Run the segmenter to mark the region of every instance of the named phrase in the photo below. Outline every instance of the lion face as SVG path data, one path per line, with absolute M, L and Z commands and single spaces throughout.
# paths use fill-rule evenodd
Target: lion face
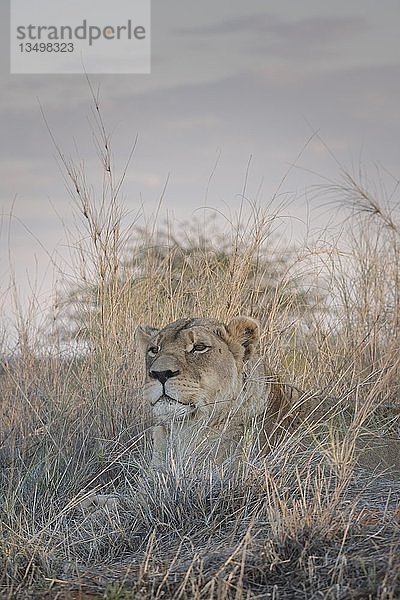
M 148 327 L 138 327 L 137 337 L 145 353 L 146 372 L 144 390 L 144 399 L 150 406 L 157 424 L 166 425 L 172 422 L 192 422 L 204 418 L 211 422 L 215 422 L 228 413 L 234 400 L 243 385 L 243 365 L 250 356 L 259 337 L 259 327 L 257 322 L 247 317 L 238 317 L 226 325 L 215 320 L 198 318 L 176 321 L 159 330 Z

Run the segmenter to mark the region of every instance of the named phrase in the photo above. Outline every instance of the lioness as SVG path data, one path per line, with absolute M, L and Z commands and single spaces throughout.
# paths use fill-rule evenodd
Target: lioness
M 266 375 L 263 367 L 253 358 L 254 350 L 260 336 L 259 324 L 252 318 L 240 316 L 225 324 L 214 319 L 196 318 L 176 321 L 161 329 L 139 326 L 135 335 L 145 354 L 145 369 L 144 400 L 151 408 L 154 420 L 152 465 L 156 469 L 169 464 L 192 462 L 201 465 L 205 460 L 218 463 L 234 459 L 250 447 L 246 442 L 246 432 L 250 432 L 250 446 L 253 451 L 264 454 L 288 431 L 303 432 L 310 434 L 308 440 L 314 437 L 312 427 L 327 421 L 339 411 L 348 410 L 347 406 L 342 407 L 338 399 L 303 393 L 293 386 L 281 383 L 277 377 Z M 363 431 L 356 441 L 357 462 L 361 465 L 373 469 L 386 470 L 397 476 L 400 474 L 400 439 Z M 350 420 L 354 413 L 350 409 Z
M 176 321 L 161 329 L 144 326 L 137 327 L 136 338 L 145 353 L 145 370 L 144 399 L 151 408 L 154 420 L 152 465 L 155 470 L 171 465 L 190 463 L 201 467 L 205 461 L 217 464 L 229 462 L 251 449 L 260 454 L 266 454 L 273 445 L 285 438 L 286 432 L 306 431 L 305 441 L 314 441 L 312 425 L 324 422 L 341 409 L 339 399 L 301 392 L 293 386 L 281 383 L 277 377 L 267 375 L 259 360 L 254 359 L 254 350 L 260 336 L 258 321 L 248 317 L 238 317 L 226 324 L 212 319 L 196 318 Z M 400 478 L 400 436 L 390 437 L 383 430 L 383 436 L 361 434 L 357 442 L 356 452 L 359 465 Z M 104 507 L 111 511 L 118 504 L 114 495 L 85 493 L 83 499 L 74 503 L 84 511 Z M 398 407 L 394 407 L 393 419 L 400 419 Z M 250 433 L 250 440 L 246 440 L 246 432 Z
M 285 400 L 292 401 L 297 392 L 294 387 L 283 385 L 271 378 L 256 373 L 256 364 L 250 361 L 260 335 L 259 325 L 254 319 L 247 317 L 237 317 L 227 324 L 211 319 L 197 318 L 176 321 L 160 330 L 141 325 L 137 330 L 137 338 L 145 353 L 146 371 L 144 389 L 144 401 L 150 405 L 154 419 L 152 464 L 156 469 L 174 461 L 209 460 L 220 463 L 235 456 L 240 451 L 247 424 L 256 418 L 262 419 L 256 442 L 257 451 L 262 451 L 266 444 L 277 415 L 285 404 Z

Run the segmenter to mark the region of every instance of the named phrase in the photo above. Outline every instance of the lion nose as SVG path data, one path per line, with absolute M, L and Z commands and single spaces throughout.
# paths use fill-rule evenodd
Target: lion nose
M 170 370 L 158 371 L 150 370 L 149 373 L 150 377 L 157 380 L 164 385 L 169 378 L 175 377 L 179 374 L 179 370 L 174 371 Z

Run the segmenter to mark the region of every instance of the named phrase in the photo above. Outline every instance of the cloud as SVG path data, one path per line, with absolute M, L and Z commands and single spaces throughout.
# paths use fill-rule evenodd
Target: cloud
M 124 192 L 129 208 L 135 210 L 142 202 L 150 212 L 157 202 L 166 179 L 170 176 L 163 206 L 188 219 L 192 210 L 204 204 L 207 182 L 218 158 L 218 164 L 206 203 L 222 209 L 225 202 L 234 207 L 242 188 L 248 156 L 253 155 L 249 185 L 249 198 L 254 194 L 261 179 L 265 178 L 265 195 L 269 197 L 313 130 L 320 130 L 322 138 L 337 155 L 338 160 L 346 165 L 364 149 L 364 158 L 379 161 L 396 175 L 400 126 L 397 106 L 400 99 L 400 68 L 392 66 L 363 68 L 304 74 L 287 69 L 285 78 L 269 70 L 244 73 L 211 82 L 178 86 L 137 95 L 133 94 L 129 81 L 122 82 L 116 98 L 107 98 L 106 121 L 121 124 L 113 135 L 113 151 L 121 168 L 127 149 L 139 130 L 139 142 L 125 182 Z M 8 122 L 5 135 L 14 136 L 11 159 L 5 145 L 0 150 L 3 156 L 2 186 L 10 195 L 18 194 L 18 213 L 31 224 L 35 219 L 35 231 L 43 230 L 39 220 L 49 212 L 49 199 L 65 217 L 71 210 L 61 175 L 58 171 L 47 132 L 43 129 L 46 144 L 39 142 L 40 115 L 23 121 L 23 130 L 18 130 L 17 116 Z M 68 155 L 74 136 L 80 152 L 90 138 L 90 129 L 83 116 L 61 105 L 48 114 L 57 138 Z M 306 150 L 302 165 L 315 172 L 334 178 L 338 176 L 338 168 L 325 152 L 315 152 L 315 145 Z M 101 176 L 94 149 L 85 148 L 88 158 L 85 163 L 88 183 L 96 185 Z M 298 169 L 285 184 L 285 190 L 300 189 L 315 183 L 315 178 Z
M 251 39 L 253 48 L 260 48 L 261 41 L 264 48 L 271 48 L 281 57 L 285 54 L 290 54 L 303 55 L 313 49 L 326 47 L 332 41 L 336 43 L 341 39 L 349 37 L 364 30 L 366 24 L 362 17 L 318 16 L 305 18 L 299 20 L 285 19 L 271 13 L 264 12 L 238 16 L 212 23 L 190 27 L 176 28 L 175 33 L 187 37 L 218 38 L 222 36 L 235 36 L 239 44 L 243 38 Z

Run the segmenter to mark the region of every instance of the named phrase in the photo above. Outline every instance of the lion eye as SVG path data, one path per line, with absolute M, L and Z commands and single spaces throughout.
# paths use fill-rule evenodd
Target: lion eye
M 149 356 L 154 357 L 160 350 L 161 349 L 157 346 L 153 346 L 149 348 L 148 351 Z
M 207 352 L 210 348 L 210 346 L 205 345 L 207 344 L 200 343 L 194 345 L 192 351 L 194 353 L 203 353 Z

